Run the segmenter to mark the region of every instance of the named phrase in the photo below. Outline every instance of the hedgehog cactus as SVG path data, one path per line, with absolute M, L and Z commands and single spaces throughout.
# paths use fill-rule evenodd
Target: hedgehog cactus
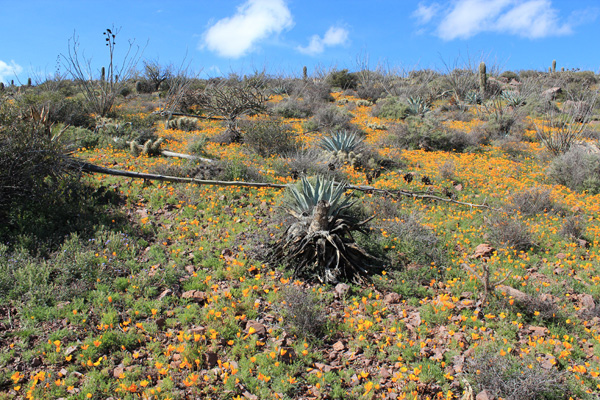
M 130 142 L 130 150 L 131 154 L 135 157 L 139 156 L 140 152 L 139 146 L 138 142 L 134 140 Z
M 163 141 L 163 138 L 158 138 L 151 146 L 151 152 L 152 154 L 156 154 L 160 153 L 160 148 Z

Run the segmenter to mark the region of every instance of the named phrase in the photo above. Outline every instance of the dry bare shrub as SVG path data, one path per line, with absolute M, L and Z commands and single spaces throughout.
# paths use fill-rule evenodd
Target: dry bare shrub
M 511 202 L 507 207 L 510 210 L 517 211 L 523 215 L 528 216 L 555 211 L 559 211 L 560 208 L 551 197 L 551 191 L 548 189 L 544 189 L 537 187 L 524 190 L 513 195 Z
M 563 220 L 563 222 L 559 231 L 560 235 L 568 239 L 578 239 L 582 238 L 585 230 L 585 226 L 584 222 L 582 218 L 578 216 L 569 216 Z
M 510 247 L 512 247 L 518 251 L 526 251 L 535 246 L 529 229 L 525 224 L 514 217 L 509 217 L 505 215 L 494 215 L 489 219 L 490 235 L 492 241 L 499 245 L 504 245 Z
M 453 160 L 447 160 L 440 166 L 439 167 L 438 172 L 440 177 L 445 180 L 450 180 L 454 179 L 455 174 L 456 170 L 456 166 Z
M 283 321 L 286 327 L 291 333 L 303 338 L 320 339 L 326 332 L 327 315 L 322 306 L 322 299 L 314 293 L 301 287 L 292 285 L 287 287 L 283 291 L 282 302 L 283 308 L 282 312 L 283 316 Z
M 465 369 L 468 378 L 472 383 L 475 389 L 475 393 L 486 390 L 495 398 L 503 398 L 508 400 L 568 399 L 572 395 L 566 378 L 566 374 L 554 368 L 546 369 L 534 358 L 521 359 L 508 355 L 502 357 L 491 352 L 482 352 L 474 358 L 466 362 Z M 533 368 L 528 367 L 533 364 Z

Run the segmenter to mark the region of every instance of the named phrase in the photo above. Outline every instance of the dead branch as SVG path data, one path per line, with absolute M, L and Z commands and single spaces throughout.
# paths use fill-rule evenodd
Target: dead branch
M 99 173 L 116 176 L 122 176 L 139 179 L 165 181 L 183 183 L 191 183 L 201 185 L 228 186 L 233 186 L 284 189 L 289 185 L 267 183 L 236 181 L 201 180 L 193 178 L 176 177 L 111 169 L 80 161 L 76 163 L 82 172 L 95 173 Z M 396 190 L 388 190 L 380 189 L 370 186 L 345 185 L 347 190 L 354 190 L 364 192 L 378 193 L 393 196 L 403 196 L 421 199 L 427 199 L 477 208 L 482 208 L 493 209 L 485 204 L 478 204 L 463 202 L 429 194 L 425 194 L 398 189 Z

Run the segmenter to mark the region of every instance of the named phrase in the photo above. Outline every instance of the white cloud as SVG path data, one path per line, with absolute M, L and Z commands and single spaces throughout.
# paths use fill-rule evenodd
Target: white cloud
M 23 69 L 20 65 L 16 64 L 14 60 L 10 60 L 10 65 L 0 59 L 0 82 L 8 83 L 12 79 L 14 79 L 16 75 L 20 74 L 23 70 Z
M 254 49 L 257 43 L 273 34 L 281 33 L 285 29 L 289 29 L 293 24 L 292 14 L 283 0 L 248 0 L 238 8 L 236 14 L 230 17 L 219 20 L 204 33 L 203 46 L 223 57 L 237 58 L 242 57 Z
M 422 2 L 413 13 L 413 17 L 421 24 L 432 22 L 438 15 L 435 31 L 438 36 L 444 40 L 467 39 L 483 32 L 495 32 L 531 38 L 539 38 L 571 34 L 575 23 L 569 22 L 561 22 L 558 10 L 553 7 L 552 0 L 454 0 L 449 7 L 442 9 L 438 2 L 426 7 Z
M 501 16 L 497 21 L 496 29 L 500 31 L 505 31 L 517 35 L 532 38 L 539 38 L 554 35 L 561 35 L 573 33 L 571 27 L 565 23 L 561 25 L 558 16 L 558 12 L 552 8 L 550 2 L 546 0 L 532 0 L 516 6 Z
M 429 6 L 425 6 L 423 3 L 419 3 L 417 10 L 415 10 L 411 16 L 416 19 L 419 24 L 425 24 L 431 21 L 433 18 L 439 11 L 441 7 L 438 3 L 434 3 Z
M 468 38 L 474 35 L 490 28 L 494 21 L 505 7 L 511 3 L 511 0 L 460 0 L 455 3 L 453 8 L 444 18 L 438 27 L 438 35 L 445 40 L 450 40 L 458 38 Z
M 339 27 L 330 27 L 323 37 L 316 35 L 312 36 L 307 47 L 298 46 L 297 50 L 305 54 L 314 55 L 323 53 L 326 47 L 332 47 L 338 45 L 342 45 L 346 43 L 348 39 L 349 33 L 346 29 Z

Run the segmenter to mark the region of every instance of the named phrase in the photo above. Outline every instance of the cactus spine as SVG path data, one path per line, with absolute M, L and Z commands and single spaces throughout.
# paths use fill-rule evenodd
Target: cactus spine
M 556 60 L 553 60 L 552 63 L 552 71 L 553 73 L 556 72 Z
M 484 62 L 481 62 L 479 66 L 479 80 L 480 92 L 482 96 L 485 94 L 487 87 L 487 79 L 486 66 Z

